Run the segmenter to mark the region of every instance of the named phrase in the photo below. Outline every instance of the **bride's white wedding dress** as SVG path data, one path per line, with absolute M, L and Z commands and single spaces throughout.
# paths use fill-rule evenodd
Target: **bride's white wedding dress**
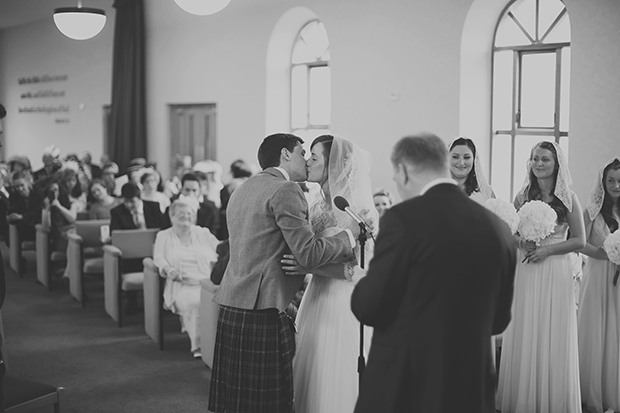
M 329 267 L 331 273 L 339 272 L 347 278 L 340 279 L 314 274 L 303 296 L 296 320 L 298 331 L 298 344 L 293 364 L 295 409 L 297 413 L 346 413 L 353 412 L 358 395 L 359 379 L 357 370 L 360 342 L 360 325 L 350 309 L 351 296 L 356 280 L 364 271 L 353 263 Z M 319 234 L 337 226 L 335 216 L 322 199 L 310 208 L 310 219 L 315 233 Z M 367 356 L 371 340 L 372 328 L 364 327 L 364 356 Z

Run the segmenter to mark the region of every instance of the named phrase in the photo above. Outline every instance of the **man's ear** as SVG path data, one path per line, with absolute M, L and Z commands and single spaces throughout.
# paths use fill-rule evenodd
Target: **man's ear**
M 409 182 L 410 178 L 409 176 L 410 172 L 406 166 L 407 165 L 405 165 L 401 163 L 397 166 L 402 169 L 403 177 L 403 184 L 405 185 Z
M 283 147 L 281 150 L 281 159 L 288 161 L 290 160 L 291 153 L 290 152 L 287 148 Z

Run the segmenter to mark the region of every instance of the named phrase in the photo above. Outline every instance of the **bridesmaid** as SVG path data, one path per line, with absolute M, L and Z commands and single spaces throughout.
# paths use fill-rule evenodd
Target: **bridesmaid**
M 450 171 L 452 177 L 471 199 L 483 205 L 488 198 L 496 198 L 491 187 L 487 182 L 483 174 L 480 161 L 473 141 L 469 138 L 459 137 L 452 142 L 449 146 Z
M 516 197 L 514 203 L 517 211 L 528 201 L 539 200 L 549 204 L 557 214 L 556 226 L 552 234 L 537 244 L 517 237 L 519 246 L 512 313 L 513 317 L 504 335 L 497 394 L 497 408 L 503 413 L 581 413 L 577 328 L 571 259 L 569 253 L 582 249 L 585 245 L 585 231 L 581 207 L 578 198 L 570 189 L 571 179 L 566 160 L 559 146 L 550 142 L 541 142 L 533 147 L 528 164 L 528 176 L 526 184 Z
M 602 413 L 606 411 L 620 411 L 620 287 L 614 286 L 613 279 L 617 268 L 608 258 L 602 247 L 604 241 L 607 236 L 618 229 L 620 220 L 620 158 L 616 157 L 609 161 L 600 169 L 588 202 L 584 216 L 587 240 L 586 246 L 581 252 L 590 257 L 585 265 L 583 283 L 581 291 L 578 318 L 579 356 L 580 365 L 581 393 L 583 402 L 592 413 Z

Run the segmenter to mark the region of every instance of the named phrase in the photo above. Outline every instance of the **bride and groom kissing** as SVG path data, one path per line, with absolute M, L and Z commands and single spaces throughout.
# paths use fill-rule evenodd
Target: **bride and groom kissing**
M 346 139 L 325 135 L 312 142 L 310 159 L 306 161 L 301 138 L 288 134 L 273 134 L 264 139 L 257 153 L 263 172 L 248 180 L 233 193 L 227 210 L 230 239 L 230 262 L 214 300 L 220 306 L 208 410 L 216 412 L 296 412 L 409 411 L 421 402 L 410 399 L 413 389 L 419 387 L 409 371 L 411 354 L 392 354 L 391 360 L 373 362 L 373 352 L 387 334 L 402 346 L 424 348 L 416 342 L 422 341 L 430 353 L 421 355 L 426 361 L 441 360 L 439 348 L 433 348 L 433 341 L 445 339 L 450 329 L 426 326 L 436 334 L 425 339 L 421 330 L 411 337 L 411 322 L 404 327 L 405 332 L 391 332 L 390 324 L 403 327 L 402 309 L 409 310 L 419 303 L 441 304 L 433 297 L 416 297 L 416 303 L 407 304 L 410 293 L 406 280 L 419 270 L 433 272 L 425 261 L 429 246 L 424 242 L 437 242 L 431 248 L 453 247 L 454 243 L 446 233 L 442 238 L 422 237 L 416 253 L 424 265 L 418 268 L 398 220 L 382 218 L 382 230 L 377 240 L 377 251 L 381 256 L 365 278 L 356 258 L 361 255 L 356 240 L 360 226 L 345 213 L 331 206 L 336 195 L 347 199 L 354 210 L 366 212 L 365 218 L 372 226 L 377 227 L 377 214 L 373 204 L 369 173 L 371 156 Z M 502 331 L 509 321 L 515 253 L 507 225 L 468 198 L 457 186 L 447 182 L 447 149 L 439 138 L 425 136 L 415 141 L 419 148 L 435 151 L 437 179 L 429 179 L 431 196 L 420 196 L 424 200 L 434 198 L 459 208 L 458 216 L 468 218 L 456 224 L 450 216 L 439 217 L 444 227 L 452 225 L 456 234 L 466 235 L 470 231 L 491 236 L 484 242 L 464 245 L 472 257 L 463 260 L 478 263 L 479 272 L 450 286 L 448 294 L 457 305 L 472 298 L 466 294 L 474 288 L 482 288 L 486 295 L 477 301 L 474 309 L 456 316 L 460 325 L 451 332 L 456 334 L 472 327 L 469 336 L 443 345 L 455 348 L 470 357 L 452 370 L 446 383 L 466 383 L 467 394 L 452 386 L 453 393 L 463 394 L 461 408 L 476 405 L 481 412 L 493 405 L 490 336 Z M 353 313 L 368 325 L 380 324 L 381 330 L 376 331 L 368 366 L 358 395 L 356 364 L 359 345 L 359 326 Z M 294 322 L 284 311 L 302 284 L 306 273 L 314 274 L 304 296 L 297 317 L 300 332 L 297 344 Z M 409 159 L 395 166 L 395 178 L 399 191 L 419 182 L 411 175 Z M 298 182 L 307 180 L 320 183 L 322 197 L 309 208 Z M 437 388 L 422 397 L 424 403 L 430 399 L 448 397 L 437 378 Z M 434 371 L 436 375 L 451 368 L 439 364 L 433 368 L 419 371 Z M 427 162 L 428 152 L 412 156 L 416 162 Z M 364 352 L 369 352 L 370 330 L 363 343 Z M 429 217 L 416 217 L 423 226 L 431 225 Z M 414 186 L 412 199 L 427 189 Z M 371 258 L 373 245 L 367 242 L 365 256 Z M 387 282 L 397 276 L 399 291 Z M 449 260 L 441 254 L 438 264 L 442 268 Z M 393 324 L 381 319 L 389 311 Z M 440 403 L 440 410 L 429 409 L 424 411 L 441 411 L 450 404 Z M 401 211 L 415 200 L 407 200 Z M 421 318 L 435 317 L 422 312 Z M 413 154 L 404 150 L 405 159 Z M 438 308 L 438 314 L 448 312 Z

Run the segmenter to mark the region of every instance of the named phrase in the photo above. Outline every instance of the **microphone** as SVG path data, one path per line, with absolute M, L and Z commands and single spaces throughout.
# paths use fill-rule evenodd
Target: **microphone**
M 333 200 L 334 203 L 337 208 L 349 214 L 350 217 L 360 225 L 362 225 L 368 233 L 372 236 L 372 230 L 364 220 L 354 211 L 350 207 L 349 203 L 344 197 L 340 196 L 336 196 Z

